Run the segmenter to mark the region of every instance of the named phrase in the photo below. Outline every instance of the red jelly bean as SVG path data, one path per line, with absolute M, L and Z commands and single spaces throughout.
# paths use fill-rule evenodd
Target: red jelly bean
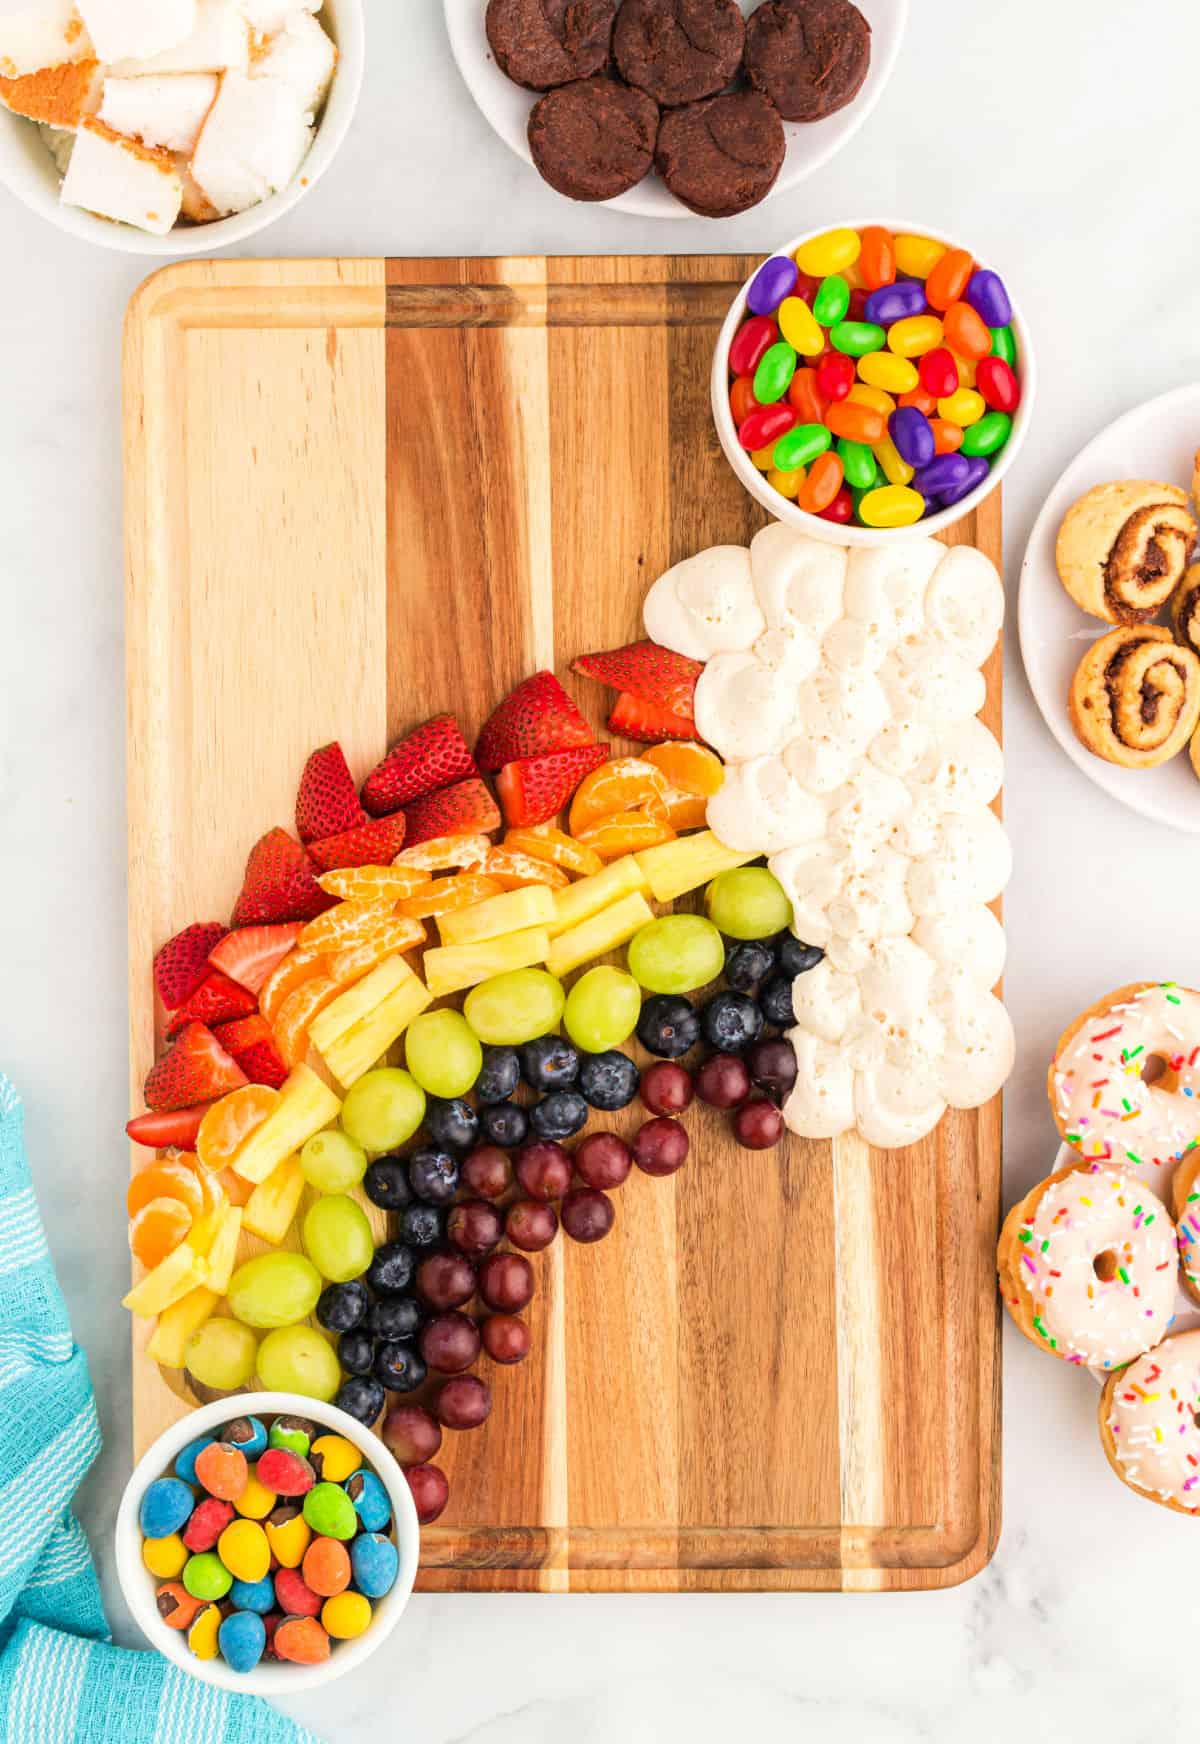
M 757 408 L 758 402 L 753 394 L 753 376 L 738 376 L 731 385 L 729 396 L 730 409 L 735 425 L 739 425 Z
M 799 421 L 798 415 L 792 404 L 775 404 L 760 408 L 746 419 L 738 429 L 739 444 L 752 453 L 768 446 L 796 425 Z M 271 1488 L 276 1488 L 275 1484 L 267 1484 Z
M 1013 413 L 1019 405 L 1021 397 L 1021 388 L 1019 380 L 1009 365 L 1000 357 L 988 356 L 979 361 L 976 372 L 976 387 L 990 408 L 1009 414 Z
M 921 389 L 934 400 L 948 397 L 956 391 L 960 385 L 958 366 L 952 353 L 945 347 L 937 347 L 922 356 L 917 363 Z
M 240 1448 L 230 1443 L 213 1442 L 204 1448 L 195 1460 L 194 1468 L 197 1481 L 211 1495 L 227 1501 L 236 1501 L 246 1489 L 249 1473 L 247 1461 Z
M 970 304 L 957 300 L 946 309 L 943 319 L 944 336 L 947 346 L 961 357 L 973 361 L 980 360 L 989 354 L 992 342 L 990 330 Z
M 845 399 L 854 385 L 856 378 L 855 360 L 847 355 L 835 352 L 822 362 L 817 372 L 817 384 L 826 401 L 831 402 Z
M 745 322 L 735 334 L 730 346 L 728 361 L 730 371 L 736 376 L 752 375 L 769 347 L 779 339 L 779 330 L 776 321 L 768 316 L 756 316 Z
M 268 1448 L 258 1459 L 256 1471 L 258 1481 L 277 1496 L 294 1497 L 306 1494 L 315 1484 L 315 1475 L 312 1467 L 308 1461 L 290 1450 L 279 1448 Z
M 813 302 L 822 281 L 814 276 L 801 272 L 798 276 L 796 285 L 790 294 L 797 296 L 811 308 Z
M 788 390 L 788 402 L 795 410 L 801 423 L 823 423 L 829 399 L 821 391 L 818 372 L 810 367 L 796 371 Z
M 894 240 L 891 232 L 883 226 L 866 226 L 861 233 L 861 248 L 857 263 L 863 284 L 869 291 L 881 288 L 894 282 L 896 275 L 896 266 Z
M 277 1659 L 300 1664 L 316 1664 L 328 1659 L 330 1654 L 330 1638 L 320 1623 L 313 1616 L 286 1617 L 275 1629 L 272 1639 L 273 1654 Z
M 845 524 L 851 520 L 853 512 L 853 501 L 849 490 L 843 487 L 829 504 L 819 512 L 821 517 L 838 524 Z
M 185 1546 L 194 1553 L 205 1552 L 213 1549 L 225 1527 L 234 1519 L 234 1509 L 231 1503 L 211 1497 L 201 1501 L 193 1511 L 182 1535 Z
M 866 320 L 866 308 L 869 294 L 867 290 L 863 288 L 852 289 L 847 313 L 845 320 L 853 322 L 861 322 Z
M 323 1598 L 310 1588 L 298 1569 L 280 1569 L 274 1577 L 274 1587 L 277 1600 L 284 1613 L 289 1615 L 315 1617 L 319 1615 L 323 1604 Z

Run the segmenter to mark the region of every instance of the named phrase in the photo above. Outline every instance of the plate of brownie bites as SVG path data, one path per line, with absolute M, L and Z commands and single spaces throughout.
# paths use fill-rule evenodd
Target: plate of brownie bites
M 829 159 L 855 132 L 878 101 L 894 65 L 907 19 L 908 0 L 498 0 L 444 0 L 454 58 L 477 104 L 498 135 L 561 194 L 647 217 L 733 216 L 796 184 Z

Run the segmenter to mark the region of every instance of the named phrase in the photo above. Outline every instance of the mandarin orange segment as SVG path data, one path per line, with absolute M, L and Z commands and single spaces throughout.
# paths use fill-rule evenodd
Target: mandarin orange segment
M 415 866 L 369 866 L 331 871 L 321 876 L 317 883 L 328 893 L 350 901 L 402 900 L 430 881 L 430 872 Z
M 603 862 L 674 840 L 676 832 L 664 818 L 653 817 L 644 811 L 635 810 L 611 816 L 605 816 L 590 824 L 578 838 L 591 848 Z
M 284 1000 L 273 1025 L 273 1034 L 276 1047 L 289 1070 L 303 1061 L 308 1049 L 308 1028 L 312 1020 L 342 991 L 339 983 L 325 974 L 306 981 Z
M 311 921 L 299 936 L 304 947 L 332 951 L 363 943 L 379 931 L 393 917 L 394 903 L 388 899 L 363 902 L 343 902 Z
M 298 948 L 290 952 L 272 973 L 259 993 L 259 1011 L 268 1023 L 272 1023 L 285 998 L 304 981 L 325 971 L 325 954 L 317 949 Z
M 219 1171 L 231 1163 L 241 1145 L 276 1109 L 280 1101 L 280 1092 L 267 1086 L 254 1084 L 241 1087 L 214 1103 L 203 1118 L 196 1139 L 196 1154 L 204 1171 Z
M 658 768 L 672 787 L 688 794 L 710 797 L 720 789 L 724 780 L 725 770 L 720 758 L 707 747 L 685 741 L 670 741 L 644 749 L 641 759 Z
M 666 795 L 667 820 L 675 831 L 704 828 L 707 821 L 707 800 L 703 795 L 690 793 L 675 787 L 669 787 Z
M 139 1208 L 129 1224 L 129 1242 L 132 1253 L 146 1269 L 154 1269 L 173 1252 L 187 1236 L 193 1224 L 193 1215 L 186 1204 L 175 1198 L 157 1197 L 149 1200 Z
M 236 1207 L 245 1207 L 254 1189 L 254 1184 L 245 1180 L 231 1168 L 226 1168 L 215 1178 L 224 1191 L 227 1202 Z
M 549 861 L 503 847 L 494 847 L 481 867 L 484 875 L 494 878 L 506 891 L 535 884 L 542 884 L 552 888 L 565 887 L 569 882 L 566 873 Z
M 393 867 L 409 867 L 431 871 L 477 867 L 486 859 L 492 845 L 489 837 L 484 834 L 434 837 L 402 851 L 394 858 Z
M 402 916 L 396 916 L 371 938 L 359 945 L 349 947 L 328 957 L 328 974 L 341 988 L 359 979 L 389 956 L 415 948 L 425 942 L 428 930 L 418 921 Z
M 590 876 L 601 870 L 601 862 L 596 854 L 553 825 L 544 824 L 538 826 L 508 830 L 504 842 L 505 850 L 529 855 L 581 876 Z
M 465 873 L 448 878 L 434 880 L 428 887 L 397 905 L 397 913 L 412 919 L 429 919 L 458 908 L 465 907 L 502 893 L 502 886 L 497 880 L 477 873 Z
M 127 1213 L 131 1217 L 153 1200 L 161 1198 L 178 1200 L 184 1204 L 193 1218 L 200 1215 L 205 1205 L 204 1187 L 194 1170 L 195 1157 L 190 1163 L 184 1162 L 182 1153 L 178 1158 L 152 1161 L 132 1176 L 128 1186 L 126 1199 Z
M 636 809 L 643 811 L 652 817 L 665 818 L 668 783 L 662 771 L 642 758 L 629 757 L 611 761 L 592 771 L 581 783 L 572 800 L 569 817 L 570 833 L 578 839 L 590 824 L 601 818 Z

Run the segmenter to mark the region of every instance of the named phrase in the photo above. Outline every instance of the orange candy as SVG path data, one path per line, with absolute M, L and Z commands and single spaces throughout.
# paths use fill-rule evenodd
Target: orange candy
M 331 871 L 318 878 L 319 886 L 328 893 L 350 901 L 400 900 L 412 894 L 421 886 L 429 882 L 430 874 L 422 868 L 411 866 L 380 866 L 373 865 Z
M 669 741 L 649 748 L 642 753 L 642 759 L 662 771 L 672 787 L 692 795 L 711 796 L 723 786 L 725 771 L 720 758 L 707 747 L 684 741 Z
M 452 877 L 433 880 L 428 886 L 398 905 L 398 914 L 414 919 L 433 918 L 456 909 L 469 906 L 501 893 L 503 887 L 497 880 L 475 873 L 463 873 Z
M 974 268 L 974 259 L 966 250 L 949 248 L 939 259 L 927 277 L 925 288 L 926 299 L 930 306 L 940 312 L 945 312 L 964 295 Z
M 153 1200 L 163 1198 L 181 1201 L 193 1217 L 200 1215 L 205 1205 L 204 1188 L 194 1169 L 196 1159 L 187 1152 L 172 1158 L 153 1161 L 133 1175 L 129 1183 L 126 1198 L 127 1214 L 132 1217 Z
M 796 371 L 789 386 L 787 397 L 790 404 L 798 413 L 802 423 L 824 423 L 829 403 L 819 391 L 816 369 L 804 368 Z
M 601 863 L 596 854 L 553 825 L 545 824 L 528 828 L 508 830 L 503 846 L 508 850 L 527 854 L 581 876 L 591 875 L 601 870 Z
M 275 1631 L 272 1643 L 275 1658 L 299 1664 L 315 1664 L 330 1658 L 330 1637 L 316 1617 L 292 1617 L 284 1618 Z
M 168 1628 L 185 1632 L 194 1620 L 197 1613 L 208 1601 L 193 1597 L 179 1581 L 162 1582 L 156 1589 L 156 1604 L 159 1615 Z
M 288 995 L 305 980 L 325 971 L 324 954 L 318 949 L 300 948 L 290 952 L 271 974 L 259 993 L 259 1012 L 268 1023 L 272 1023 L 279 1008 Z
M 230 1164 L 243 1143 L 276 1109 L 280 1100 L 279 1091 L 264 1085 L 246 1085 L 227 1095 L 213 1105 L 204 1116 L 197 1135 L 196 1152 L 199 1162 L 205 1170 L 218 1171 Z
M 278 1011 L 272 1028 L 275 1044 L 284 1062 L 290 1069 L 304 1060 L 308 1047 L 308 1029 L 313 1019 L 341 992 L 341 984 L 328 974 L 308 980 L 290 994 Z
M 880 226 L 866 226 L 861 233 L 861 248 L 856 265 L 864 286 L 867 290 L 874 290 L 893 283 L 896 275 L 896 265 L 893 235 L 887 228 Z
M 342 1542 L 333 1538 L 319 1536 L 313 1539 L 305 1553 L 302 1563 L 302 1578 L 311 1591 L 323 1597 L 332 1597 L 346 1590 L 351 1580 L 351 1564 L 349 1554 Z
M 411 867 L 432 871 L 479 866 L 487 856 L 492 844 L 489 837 L 483 834 L 431 838 L 396 855 L 393 865 L 399 867 Z
M 633 810 L 602 817 L 581 831 L 578 839 L 589 847 L 604 861 L 610 860 L 673 840 L 676 832 L 663 816 L 655 817 L 644 811 Z
M 970 304 L 957 300 L 948 307 L 943 318 L 945 344 L 957 355 L 975 362 L 989 354 L 992 342 L 990 330 Z
M 729 396 L 731 414 L 736 425 L 740 425 L 759 406 L 753 392 L 753 376 L 743 376 L 736 379 L 731 386 Z
M 809 469 L 796 499 L 797 505 L 803 511 L 819 514 L 833 501 L 841 487 L 844 475 L 843 463 L 840 457 L 831 451 L 826 451 L 815 459 Z
M 193 1224 L 193 1214 L 187 1205 L 176 1199 L 161 1197 L 151 1199 L 136 1212 L 129 1225 L 129 1242 L 132 1253 L 147 1269 L 153 1269 L 171 1254 L 187 1236 Z
M 665 817 L 667 781 L 661 770 L 641 758 L 628 757 L 611 761 L 592 771 L 581 783 L 572 800 L 569 817 L 570 833 L 578 839 L 591 823 L 631 809 L 642 809 L 653 817 Z
M 831 404 L 823 417 L 825 424 L 838 438 L 870 445 L 882 440 L 888 431 L 883 414 L 870 407 L 855 401 L 845 400 Z
M 917 387 L 902 394 L 899 399 L 898 404 L 904 407 L 912 406 L 919 410 L 927 417 L 931 417 L 936 412 L 937 404 L 936 399 L 921 388 Z
M 961 446 L 964 436 L 963 428 L 949 421 L 939 418 L 933 418 L 931 424 L 935 441 L 935 454 L 955 453 Z
M 492 849 L 482 867 L 483 874 L 494 879 L 506 890 L 537 884 L 542 884 L 554 888 L 565 887 L 569 882 L 566 873 L 552 863 L 521 852 L 502 847 Z

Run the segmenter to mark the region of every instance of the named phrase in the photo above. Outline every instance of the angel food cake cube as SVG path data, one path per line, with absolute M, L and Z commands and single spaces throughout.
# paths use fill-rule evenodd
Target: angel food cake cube
M 100 64 L 91 58 L 80 61 L 64 63 L 14 78 L 0 77 L 0 101 L 16 114 L 52 127 L 70 130 L 77 128 L 85 117 L 95 113 L 100 104 L 103 87 L 103 76 Z
M 101 216 L 129 223 L 157 235 L 167 234 L 178 219 L 182 197 L 182 180 L 170 155 L 124 137 L 94 118 L 87 118 L 80 127 L 62 188 L 63 203 L 79 206 Z
M 336 61 L 336 47 L 320 24 L 309 12 L 297 12 L 290 17 L 280 31 L 270 37 L 251 55 L 250 76 L 254 78 L 273 77 L 293 92 L 302 109 L 309 114 L 316 114 L 328 91 Z
M 73 0 L 28 0 L 27 4 L 14 7 L 0 5 L 0 75 L 11 79 L 20 78 L 47 68 L 94 57 L 92 42 Z
M 128 59 L 145 60 L 183 40 L 195 29 L 197 0 L 76 0 L 80 14 L 91 38 L 98 58 L 108 64 Z
M 202 72 L 220 72 L 226 69 L 246 70 L 249 58 L 250 28 L 243 11 L 236 0 L 194 0 L 194 17 L 188 30 L 158 51 L 123 59 L 111 56 L 110 75 L 124 77 Z
M 128 78 L 109 77 L 104 84 L 99 119 L 117 132 L 138 139 L 144 145 L 187 154 L 193 150 L 206 117 L 218 94 L 218 78 L 213 72 Z
M 292 91 L 272 78 L 251 79 L 231 71 L 222 78 L 219 94 L 202 128 L 190 168 L 197 186 L 221 216 L 244 211 L 288 185 L 294 178 L 309 149 L 314 134 L 307 115 Z
M 258 35 L 264 37 L 274 35 L 283 29 L 291 18 L 300 13 L 315 14 L 321 10 L 322 0 L 242 0 L 242 9 L 252 30 Z

